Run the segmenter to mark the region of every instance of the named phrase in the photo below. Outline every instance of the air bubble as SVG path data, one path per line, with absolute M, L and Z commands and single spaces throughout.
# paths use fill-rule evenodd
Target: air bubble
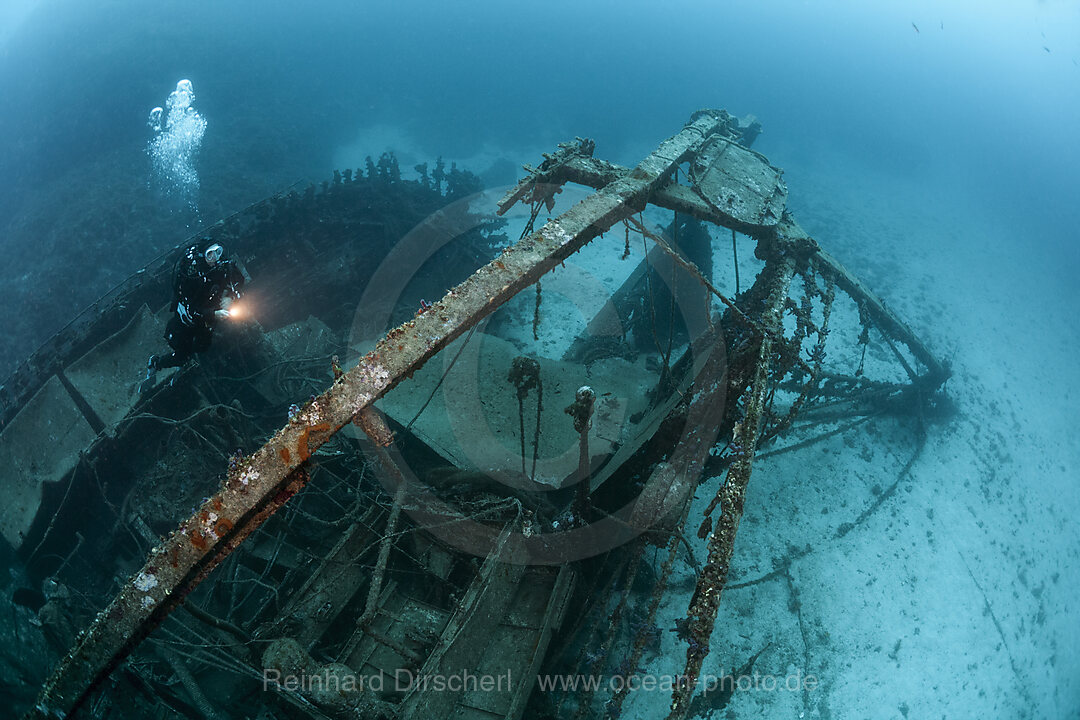
M 191 80 L 183 79 L 177 83 L 176 89 L 168 96 L 164 109 L 158 106 L 150 112 L 149 124 L 155 134 L 148 143 L 147 151 L 152 163 L 152 179 L 165 193 L 178 195 L 188 202 L 192 208 L 196 208 L 197 193 L 199 188 L 199 176 L 194 164 L 207 126 L 206 120 L 193 107 L 195 96 Z

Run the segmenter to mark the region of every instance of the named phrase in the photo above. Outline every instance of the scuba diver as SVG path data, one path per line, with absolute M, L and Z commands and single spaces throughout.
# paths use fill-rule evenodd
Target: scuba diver
M 211 243 L 201 248 L 199 244 L 189 247 L 177 264 L 175 273 L 173 315 L 168 322 L 164 336 L 172 350 L 170 355 L 152 355 L 149 359 L 143 389 L 151 383 L 158 369 L 182 366 L 195 353 L 202 353 L 209 347 L 215 325 L 221 320 L 229 317 L 229 305 L 240 297 L 240 291 L 244 283 L 244 276 L 231 260 L 222 260 L 224 251 L 221 245 L 204 238 L 203 242 Z

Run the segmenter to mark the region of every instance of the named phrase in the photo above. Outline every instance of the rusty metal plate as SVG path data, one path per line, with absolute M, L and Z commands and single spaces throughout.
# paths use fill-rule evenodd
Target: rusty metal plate
M 705 145 L 691 163 L 691 176 L 703 197 L 733 224 L 752 229 L 761 229 L 775 226 L 781 218 L 786 205 L 787 193 L 781 170 L 771 165 L 765 157 L 722 137 L 716 137 Z
M 58 379 L 53 375 L 0 433 L 0 465 L 3 469 L 0 479 L 5 491 L 5 501 L 0 506 L 0 534 L 16 549 L 21 547 L 25 534 L 30 531 L 42 500 L 42 485 L 61 481 L 78 463 L 80 455 L 97 436 Z

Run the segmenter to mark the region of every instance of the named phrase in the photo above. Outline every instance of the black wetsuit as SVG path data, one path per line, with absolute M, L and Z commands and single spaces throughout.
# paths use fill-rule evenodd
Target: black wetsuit
M 214 326 L 217 322 L 215 311 L 221 309 L 222 300 L 227 296 L 237 298 L 245 280 L 232 261 L 222 260 L 210 267 L 204 256 L 205 248 L 191 246 L 177 264 L 174 282 L 174 313 L 166 327 L 165 338 L 173 351 L 171 355 L 155 357 L 152 362 L 153 369 L 182 366 L 194 353 L 201 353 L 209 347 Z

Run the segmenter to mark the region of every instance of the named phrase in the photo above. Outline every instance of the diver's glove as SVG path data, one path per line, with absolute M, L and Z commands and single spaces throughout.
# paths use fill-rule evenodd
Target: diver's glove
M 233 307 L 240 297 L 239 291 L 235 288 L 230 286 L 221 301 L 219 309 L 214 312 L 215 320 L 220 321 L 227 319 L 233 316 L 236 310 Z

